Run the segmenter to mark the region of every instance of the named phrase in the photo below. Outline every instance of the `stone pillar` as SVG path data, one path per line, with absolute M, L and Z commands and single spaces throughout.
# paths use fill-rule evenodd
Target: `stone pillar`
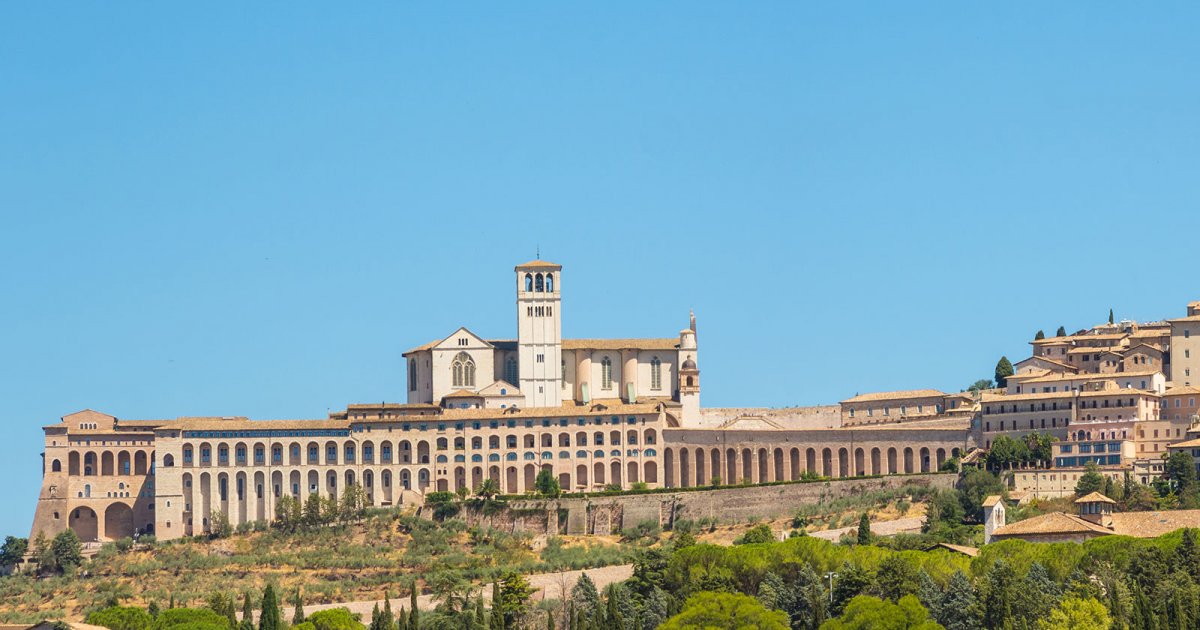
M 621 353 L 623 365 L 622 368 L 622 373 L 620 398 L 628 402 L 632 402 L 637 399 L 638 394 L 636 389 L 638 365 L 638 355 L 637 350 L 631 349 L 622 349 Z M 634 390 L 632 396 L 630 394 L 630 389 Z

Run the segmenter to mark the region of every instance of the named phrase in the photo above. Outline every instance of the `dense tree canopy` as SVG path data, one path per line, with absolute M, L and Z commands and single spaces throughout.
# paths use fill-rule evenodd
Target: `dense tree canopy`
M 703 592 L 688 599 L 680 613 L 659 626 L 661 630 L 719 629 L 738 630 L 753 629 L 764 630 L 789 630 L 788 617 L 782 611 L 768 610 L 756 599 L 745 595 L 725 593 Z

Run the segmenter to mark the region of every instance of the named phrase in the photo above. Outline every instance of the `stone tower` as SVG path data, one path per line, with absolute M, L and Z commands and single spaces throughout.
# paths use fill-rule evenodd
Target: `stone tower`
M 562 374 L 561 331 L 561 265 L 539 260 L 535 260 L 515 267 L 517 286 L 519 388 L 524 396 L 526 407 L 557 407 L 561 405 Z
M 678 373 L 678 397 L 682 407 L 683 421 L 685 426 L 700 419 L 700 387 L 698 363 L 698 349 L 694 313 L 690 318 L 689 328 L 680 331 L 679 355 L 681 363 Z

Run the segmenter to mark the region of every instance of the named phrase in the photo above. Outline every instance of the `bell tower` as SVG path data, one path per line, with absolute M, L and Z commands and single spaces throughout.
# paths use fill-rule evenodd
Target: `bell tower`
M 699 420 L 700 414 L 700 388 L 698 362 L 698 349 L 695 318 L 694 313 L 690 316 L 690 326 L 680 332 L 679 354 L 680 362 L 680 367 L 678 371 L 678 399 L 682 406 L 683 420 L 685 424 Z
M 561 330 L 561 265 L 539 260 L 535 260 L 515 267 L 517 286 L 519 388 L 524 396 L 526 407 L 557 407 L 561 405 L 562 373 Z

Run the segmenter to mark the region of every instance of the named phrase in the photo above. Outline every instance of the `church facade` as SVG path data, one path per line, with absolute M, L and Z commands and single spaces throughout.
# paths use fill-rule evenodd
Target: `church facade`
M 360 404 L 313 420 L 252 420 L 242 417 L 184 417 L 162 420 L 126 420 L 88 409 L 44 427 L 43 481 L 31 533 L 50 536 L 69 527 L 89 542 L 151 532 L 163 539 L 206 533 L 219 513 L 235 524 L 271 520 L 280 497 L 336 497 L 350 485 L 361 486 L 372 506 L 420 504 L 427 492 L 477 488 L 485 478 L 495 479 L 506 494 L 529 493 L 540 470 L 551 470 L 565 492 L 591 492 L 613 487 L 686 487 L 799 480 L 806 472 L 829 477 L 926 472 L 970 447 L 969 419 L 958 417 L 880 426 L 842 426 L 838 412 L 766 409 L 712 410 L 700 408 L 700 373 L 695 318 L 677 336 L 645 339 L 563 339 L 561 322 L 562 266 L 537 259 L 514 268 L 517 317 L 517 339 L 484 339 L 463 326 L 445 337 L 405 352 L 407 397 L 404 403 Z

